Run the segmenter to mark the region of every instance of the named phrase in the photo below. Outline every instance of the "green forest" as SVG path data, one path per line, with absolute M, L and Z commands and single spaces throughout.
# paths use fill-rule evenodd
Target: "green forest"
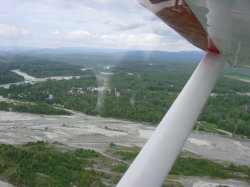
M 161 119 L 176 98 L 193 71 L 194 66 L 185 64 L 157 64 L 153 65 L 143 64 L 123 64 L 115 68 L 114 74 L 111 78 L 110 83 L 111 88 L 120 91 L 120 97 L 111 94 L 106 96 L 102 112 L 102 116 L 129 119 L 137 121 L 149 122 L 151 124 L 158 124 Z M 249 83 L 227 77 L 228 74 L 233 75 L 232 69 L 226 68 L 225 69 L 212 92 L 213 94 L 209 99 L 204 109 L 199 118 L 199 121 L 215 124 L 217 128 L 229 131 L 236 135 L 240 135 L 250 137 L 250 101 L 249 96 L 240 93 L 250 93 L 250 87 Z M 249 71 L 238 69 L 235 74 L 239 74 L 243 71 L 242 75 L 247 79 L 250 77 Z
M 104 117 L 111 117 L 149 123 L 156 126 L 176 98 L 195 68 L 195 64 L 179 63 L 172 62 L 164 63 L 160 62 L 152 64 L 137 62 L 127 63 L 117 64 L 112 70 L 113 76 L 106 76 L 107 83 L 93 74 L 89 73 L 78 79 L 74 78 L 70 80 L 50 80 L 33 85 L 29 84 L 25 85 L 13 85 L 8 89 L 0 88 L 0 95 L 17 100 L 51 104 L 75 110 L 92 115 L 100 115 Z M 250 98 L 244 93 L 250 93 L 250 87 L 248 83 L 232 78 L 233 75 L 237 76 L 242 73 L 242 77 L 248 79 L 250 76 L 247 71 L 239 69 L 235 69 L 235 75 L 232 70 L 226 67 L 212 93 L 204 109 L 199 118 L 203 125 L 212 124 L 216 128 L 222 129 L 241 136 L 250 137 Z M 107 88 L 98 91 L 96 87 L 105 87 Z M 99 98 L 102 106 L 97 107 Z M 208 128 L 199 128 L 199 130 L 204 130 Z
M 33 85 L 29 84 L 27 85 L 11 85 L 9 89 L 0 88 L 0 95 L 9 96 L 10 98 L 22 101 L 26 101 L 42 103 L 53 104 L 67 108 L 72 109 L 83 112 L 87 114 L 96 114 L 96 109 L 95 111 L 97 100 L 97 91 L 91 92 L 93 91 L 86 89 L 88 88 L 97 87 L 97 81 L 95 76 L 86 76 L 78 79 L 74 78 L 70 80 L 62 80 L 58 81 L 54 80 L 50 80 Z M 53 98 L 49 99 L 49 95 L 53 95 Z
M 113 143 L 110 147 L 108 154 L 115 158 L 125 160 L 129 162 L 127 165 L 116 160 L 105 156 L 92 150 L 84 149 L 78 149 L 67 151 L 58 151 L 58 146 L 63 146 L 55 142 L 51 144 L 41 141 L 37 142 L 31 142 L 15 147 L 11 145 L 0 144 L 0 176 L 2 180 L 8 181 L 15 185 L 30 186 L 63 186 L 102 187 L 114 185 L 117 183 L 128 167 L 129 163 L 133 161 L 140 149 L 136 147 L 132 148 L 119 147 Z M 228 162 L 220 163 L 206 159 L 197 158 L 196 156 L 182 156 L 182 153 L 176 161 L 170 173 L 170 177 L 174 175 L 177 180 L 179 176 L 197 176 L 221 179 L 236 179 L 246 181 L 250 181 L 250 168 L 233 164 Z M 98 172 L 98 168 L 103 170 Z
M 1 66 L 1 64 L 0 65 L 1 67 L 0 72 L 0 84 L 14 83 L 17 82 L 23 81 L 24 79 L 23 77 L 13 72 L 12 72 L 5 68 Z
M 45 103 L 37 104 L 30 104 L 24 103 L 16 104 L 4 102 L 0 102 L 0 110 L 3 111 L 10 111 L 21 112 L 37 114 L 55 115 L 70 115 L 71 113 L 67 111 L 60 109 L 54 107 Z
M 12 182 L 14 184 L 29 186 L 70 186 L 75 185 L 84 187 L 97 186 L 104 186 L 100 180 L 100 179 L 108 177 L 105 174 L 97 172 L 93 170 L 86 170 L 83 168 L 92 166 L 94 163 L 90 160 L 85 159 L 88 158 L 99 157 L 99 154 L 93 151 L 89 150 L 77 149 L 71 152 L 61 153 L 63 152 L 56 151 L 52 148 L 48 146 L 48 143 L 44 142 L 37 142 L 35 143 L 28 143 L 24 145 L 19 148 L 14 147 L 10 145 L 0 145 L 0 154 L 1 158 L 0 163 L 0 176 L 6 176 L 8 181 Z
M 16 59 L 0 63 L 4 69 L 0 76 L 1 84 L 12 82 L 24 81 L 22 77 L 9 70 L 18 69 L 36 77 L 78 75 L 82 77 L 68 80 L 49 80 L 34 84 L 11 85 L 9 89 L 0 88 L 0 95 L 21 102 L 9 103 L 0 101 L 0 110 L 53 115 L 72 115 L 64 109 L 71 109 L 91 115 L 97 115 L 141 122 L 153 125 L 157 125 L 176 98 L 195 68 L 195 63 L 188 63 L 172 61 L 153 61 L 147 60 L 143 62 L 135 58 L 131 61 L 124 61 L 107 70 L 100 64 L 93 66 L 93 70 L 81 71 L 82 66 L 65 64 L 65 63 L 35 59 L 32 56 L 30 60 L 26 58 L 20 62 Z M 0 178 L 17 185 L 30 186 L 98 186 L 102 187 L 116 184 L 140 150 L 138 147 L 132 148 L 125 148 L 111 143 L 109 148 L 105 153 L 115 158 L 125 161 L 125 163 L 114 160 L 92 150 L 79 149 L 68 150 L 58 143 L 37 142 L 16 146 L 0 144 Z M 250 99 L 246 93 L 250 93 L 250 84 L 237 79 L 250 79 L 249 70 L 233 69 L 226 67 L 222 74 L 198 120 L 197 129 L 214 133 L 225 134 L 220 129 L 231 132 L 233 135 L 242 136 L 250 138 Z M 249 167 L 239 166 L 228 162 L 223 163 L 206 159 L 202 159 L 193 153 L 182 153 L 177 159 L 170 176 L 196 176 L 226 179 L 237 179 L 249 182 L 250 171 Z M 112 75 L 101 75 L 101 71 L 112 73 Z M 179 182 L 177 186 L 182 186 Z
M 23 77 L 18 75 L 15 73 L 11 72 L 11 70 L 18 69 L 32 76 L 39 78 L 58 76 L 82 76 L 92 74 L 92 72 L 87 70 L 88 71 L 84 71 L 80 70 L 85 66 L 70 65 L 62 62 L 51 60 L 47 60 L 34 57 L 16 57 L 10 60 L 0 60 L 0 84 L 19 82 L 23 80 Z

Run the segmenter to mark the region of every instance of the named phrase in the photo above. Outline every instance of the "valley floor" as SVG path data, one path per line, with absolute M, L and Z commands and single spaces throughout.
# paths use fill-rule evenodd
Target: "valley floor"
M 93 149 L 106 157 L 110 158 L 122 163 L 127 161 L 122 161 L 112 155 L 109 151 L 112 143 L 119 146 L 127 147 L 131 147 L 135 146 L 142 147 L 146 141 L 154 131 L 155 127 L 139 123 L 109 118 L 105 118 L 85 115 L 79 112 L 71 111 L 72 115 L 70 116 L 58 116 L 36 115 L 25 113 L 8 112 L 0 111 L 0 143 L 5 144 L 19 145 L 27 142 L 38 141 L 46 141 L 52 144 L 56 142 L 62 150 L 71 150 L 77 148 L 88 148 Z M 214 134 L 210 134 L 203 132 L 193 131 L 189 136 L 183 148 L 185 150 L 199 158 L 208 158 L 222 162 L 226 161 L 241 165 L 250 166 L 250 140 L 235 138 Z M 230 186 L 249 186 L 249 184 L 241 181 L 219 180 L 212 180 L 208 178 L 192 177 L 181 177 L 176 180 L 187 186 L 216 186 L 217 184 Z
M 139 123 L 123 120 L 119 120 L 111 118 L 105 118 L 97 116 L 90 116 L 76 111 L 68 110 L 72 114 L 71 116 L 39 115 L 24 113 L 0 111 L 0 144 L 10 144 L 18 147 L 22 144 L 29 142 L 45 141 L 56 146 L 56 149 L 63 151 L 73 150 L 79 148 L 92 149 L 101 154 L 109 162 L 109 166 L 101 167 L 99 166 L 93 170 L 120 177 L 123 173 L 124 168 L 116 168 L 117 172 L 110 169 L 111 163 L 115 163 L 119 166 L 129 165 L 132 160 L 125 160 L 115 154 L 119 150 L 126 152 L 138 147 L 137 150 L 141 148 L 154 131 L 155 127 Z M 183 148 L 183 154 L 197 158 L 204 158 L 211 159 L 218 163 L 225 164 L 225 162 L 230 162 L 238 165 L 250 167 L 250 139 L 243 139 L 229 136 L 196 131 L 190 132 L 190 134 Z M 247 182 L 234 179 L 215 179 L 207 177 L 193 177 L 170 175 L 166 181 L 167 186 L 178 186 L 180 183 L 186 187 L 206 187 L 227 186 L 231 187 L 240 186 L 245 187 L 250 186 Z M 17 101 L 7 99 L 0 96 L 0 101 L 15 103 L 20 103 Z M 0 180 L 0 186 L 13 186 Z M 107 183 L 106 186 L 112 186 L 115 184 Z M 90 170 L 94 168 L 85 168 L 85 170 Z M 18 70 L 15 72 L 21 74 Z M 97 163 L 101 160 L 95 160 Z

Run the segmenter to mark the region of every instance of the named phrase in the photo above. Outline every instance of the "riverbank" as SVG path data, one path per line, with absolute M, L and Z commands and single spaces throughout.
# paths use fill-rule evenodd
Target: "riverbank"
M 57 141 L 70 147 L 81 148 L 89 148 L 104 152 L 111 142 L 120 145 L 129 147 L 134 146 L 142 147 L 153 132 L 155 128 L 141 123 L 137 123 L 123 120 L 119 120 L 86 115 L 79 112 L 71 111 L 72 115 L 68 116 L 35 115 L 26 113 L 6 112 L 0 110 L 0 143 L 15 144 L 20 144 L 32 141 L 44 141 L 53 142 Z M 235 138 L 214 134 L 210 134 L 203 132 L 193 131 L 189 136 L 183 148 L 185 150 L 193 152 L 201 157 L 227 161 L 242 165 L 250 166 L 250 141 L 245 139 Z
M 2 87 L 7 89 L 12 85 L 28 84 L 27 83 L 33 84 L 46 81 L 47 80 L 69 80 L 73 78 L 73 77 L 78 78 L 80 78 L 80 76 L 57 76 L 42 78 L 38 78 L 28 75 L 28 74 L 17 69 L 15 70 L 10 70 L 13 72 L 23 77 L 24 79 L 24 81 L 20 82 L 5 84 L 0 85 L 0 87 Z

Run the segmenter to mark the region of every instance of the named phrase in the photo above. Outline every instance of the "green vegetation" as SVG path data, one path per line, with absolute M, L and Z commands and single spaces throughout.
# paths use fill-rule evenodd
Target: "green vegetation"
M 0 89 L 0 94 L 13 99 L 24 101 L 39 102 L 39 103 L 54 104 L 60 106 L 64 106 L 65 108 L 72 109 L 88 114 L 92 114 L 92 115 L 96 114 L 96 107 L 98 91 L 91 91 L 91 87 L 97 87 L 97 82 L 95 76 L 85 76 L 87 77 L 82 77 L 78 79 L 74 78 L 70 80 L 62 80 L 58 81 L 54 80 L 50 80 L 33 85 L 29 84 L 25 85 L 11 85 L 9 89 Z
M 47 143 L 43 142 L 38 142 L 34 143 L 28 143 L 24 145 L 19 148 L 14 147 L 10 145 L 0 145 L 0 176 L 7 178 L 11 182 L 15 184 L 21 185 L 32 186 L 72 186 L 72 185 L 89 187 L 90 186 L 104 186 L 100 180 L 107 178 L 105 174 L 91 170 L 86 170 L 83 168 L 88 167 L 93 165 L 93 162 L 82 158 L 91 157 L 96 157 L 97 153 L 87 150 L 77 150 L 69 152 L 64 153 L 56 151 L 53 148 L 49 147 Z
M 170 183 L 162 185 L 162 187 L 184 187 L 180 182 L 176 181 L 173 182 L 172 180 Z
M 38 114 L 53 115 L 70 115 L 71 113 L 67 111 L 60 109 L 55 108 L 47 104 L 41 103 L 43 104 L 23 104 L 25 103 L 19 104 L 15 104 L 4 102 L 0 102 L 0 110 L 9 111 L 23 112 L 28 113 Z
M 118 164 L 120 165 L 116 165 L 111 168 L 111 170 L 117 172 L 121 173 L 125 173 L 125 172 L 128 168 L 128 166 L 124 164 Z
M 195 68 L 195 63 L 183 63 L 187 60 L 150 59 L 134 57 L 126 57 L 120 61 L 120 57 L 106 56 L 108 57 L 77 55 L 63 55 L 50 57 L 46 60 L 38 57 L 29 57 L 17 56 L 10 58 L 2 58 L 0 62 L 0 84 L 23 81 L 22 77 L 9 70 L 18 69 L 35 77 L 62 76 L 82 76 L 78 79 L 66 80 L 50 80 L 32 85 L 13 85 L 8 89 L 0 88 L 0 95 L 20 101 L 34 102 L 34 104 L 20 103 L 15 104 L 0 102 L 0 110 L 35 113 L 40 114 L 71 115 L 69 112 L 52 107 L 54 105 L 79 111 L 88 114 L 145 122 L 156 125 L 167 111 L 181 90 Z M 106 157 L 92 150 L 77 149 L 72 151 L 60 152 L 47 143 L 43 142 L 35 142 L 16 147 L 8 145 L 0 145 L 0 177 L 14 184 L 25 186 L 101 186 L 116 184 L 129 165 L 137 155 L 140 149 L 137 147 L 125 148 L 112 143 L 106 153 L 112 157 Z M 243 93 L 250 93 L 250 84 L 237 80 L 238 78 L 250 79 L 249 69 L 230 69 L 226 67 L 218 83 L 213 90 L 214 96 L 210 97 L 203 112 L 199 118 L 197 129 L 213 133 L 226 134 L 218 129 L 230 132 L 234 135 L 244 136 L 250 138 L 250 98 Z M 219 163 L 206 159 L 202 159 L 192 152 L 184 151 L 180 155 L 170 173 L 175 176 L 203 176 L 226 179 L 231 178 L 250 181 L 250 168 L 228 163 Z M 82 65 L 95 66 L 93 71 L 98 74 L 96 78 L 91 70 L 81 71 Z M 98 75 L 100 71 L 114 72 L 113 76 Z M 104 71 L 103 66 L 115 63 L 115 67 Z M 109 86 L 106 90 L 97 92 L 97 86 Z M 183 186 L 178 182 L 174 184 L 167 184 L 164 186 Z M 54 142 L 53 146 L 64 147 L 62 143 Z M 106 130 L 117 131 L 117 129 L 105 127 Z M 101 97 L 102 106 L 98 106 Z M 121 158 L 124 162 L 119 161 Z
M 193 152 L 188 151 L 184 150 L 186 151 L 182 151 L 179 156 L 184 157 L 193 157 L 198 156 Z
M 15 73 L 10 71 L 3 67 L 1 67 L 0 71 L 0 84 L 14 83 L 17 82 L 23 81 L 24 79 L 23 77 Z M 1 66 L 1 63 L 0 65 Z
M 217 124 L 215 125 L 219 128 L 233 133 L 233 134 L 246 136 L 250 139 L 250 101 L 249 96 L 240 96 L 236 94 L 229 94 L 225 95 L 219 95 L 215 97 L 211 97 L 208 101 L 207 105 L 204 110 L 199 119 L 201 121 L 206 121 L 209 123 Z
M 107 150 L 106 153 L 125 161 L 132 162 L 140 151 L 140 148 L 135 146 L 133 147 L 124 147 L 117 145 L 113 143 L 110 143 L 110 149 Z
M 117 64 L 113 71 L 114 74 L 109 81 L 99 80 L 93 75 L 88 75 L 78 79 L 55 81 L 57 80 L 50 80 L 32 85 L 13 85 L 8 89 L 0 88 L 0 95 L 18 100 L 52 104 L 79 111 L 87 114 L 96 115 L 100 115 L 104 117 L 111 117 L 136 121 L 145 122 L 152 124 L 157 125 L 163 116 L 169 108 L 181 90 L 195 68 L 195 64 L 189 64 L 174 62 L 168 62 L 164 63 L 160 62 L 148 63 L 151 61 L 141 62 L 132 61 L 134 63 L 127 63 Z M 210 97 L 205 108 L 199 118 L 199 121 L 203 121 L 203 125 L 197 129 L 215 133 L 224 134 L 220 129 L 228 131 L 235 135 L 250 137 L 250 101 L 249 96 L 240 95 L 239 93 L 250 93 L 250 88 L 249 83 L 226 77 L 235 73 L 230 69 L 226 68 L 223 75 L 213 90 L 214 96 Z M 245 78 L 250 71 L 242 70 L 235 70 L 236 75 L 243 73 Z M 109 87 L 105 90 L 99 91 L 95 88 L 105 85 Z M 54 97 L 49 99 L 49 95 Z M 215 124 L 212 128 L 210 124 Z
M 206 131 L 204 132 L 214 133 L 222 135 L 231 135 L 232 133 L 224 131 L 225 130 L 218 129 L 218 126 L 215 124 L 204 122 L 198 122 L 200 123 L 196 123 L 195 127 L 193 128 L 199 131 Z
M 111 116 L 117 118 L 128 119 L 136 121 L 142 121 L 157 124 L 171 105 L 175 99 L 193 70 L 194 66 L 193 65 L 181 64 L 177 65 L 175 62 L 171 62 L 156 64 L 135 63 L 122 64 L 116 67 L 115 66 L 114 74 L 109 83 L 112 90 L 116 90 L 120 92 L 120 96 L 113 94 L 106 95 L 104 102 L 104 106 L 101 115 L 107 117 Z
M 82 66 L 71 65 L 56 61 L 52 60 L 48 60 L 34 57 L 15 57 L 15 58 L 5 61 L 0 61 L 0 67 L 4 69 L 4 73 L 5 72 L 11 73 L 10 70 L 17 69 L 19 69 L 24 72 L 32 76 L 39 78 L 54 76 L 80 76 L 92 74 L 91 71 L 83 71 L 81 70 Z M 0 74 L 0 80 L 4 78 L 4 75 Z
M 230 164 L 229 166 L 220 164 L 210 160 L 206 159 L 197 159 L 189 157 L 179 157 L 176 161 L 174 166 L 171 171 L 170 174 L 176 175 L 195 176 L 210 176 L 210 177 L 226 179 L 231 178 L 242 178 L 238 175 L 233 173 L 239 170 L 245 174 L 249 176 L 243 179 L 249 180 L 250 178 L 250 168 L 245 167 L 241 166 L 237 166 L 232 164 L 233 168 Z
M 250 80 L 250 78 L 248 77 L 247 77 L 240 75 L 230 75 L 232 76 L 229 75 L 227 76 L 226 77 L 234 79 L 243 79 Z
M 110 147 L 112 147 L 116 146 L 116 144 L 112 142 L 110 143 Z
M 241 166 L 226 162 L 224 163 L 218 163 L 214 161 L 206 159 L 200 158 L 195 154 L 191 152 L 186 151 L 182 151 L 184 152 L 181 152 L 172 169 L 170 173 L 171 175 L 190 176 L 209 176 L 213 178 L 219 178 L 224 179 L 235 178 L 250 181 L 250 169 L 249 167 Z M 124 149 L 124 148 L 119 146 L 115 149 L 120 151 L 108 150 L 108 151 L 114 155 L 112 156 L 117 156 L 122 159 L 125 160 L 133 161 L 139 152 L 139 148 L 136 147 Z
M 246 79 L 250 80 L 250 76 L 249 69 L 237 68 L 226 68 L 225 70 L 226 74 L 226 78 L 227 77 L 235 79 Z
M 73 155 L 80 158 L 89 158 L 96 157 L 100 157 L 101 155 L 93 150 L 78 149 L 77 149 L 71 154 Z
M 118 182 L 120 178 L 127 169 L 129 165 L 104 156 L 92 150 L 79 149 L 63 152 L 57 151 L 53 146 L 59 145 L 57 143 L 49 144 L 46 142 L 39 141 L 37 142 L 32 142 L 16 147 L 9 145 L 0 144 L 0 177 L 5 180 L 17 185 L 30 186 L 91 186 L 104 186 L 108 183 L 111 187 Z M 226 179 L 233 178 L 241 180 L 250 180 L 250 168 L 229 163 L 219 163 L 206 159 L 198 159 L 193 155 L 190 157 L 184 156 L 186 157 L 179 157 L 175 163 L 173 168 L 171 171 L 171 176 L 203 176 Z M 109 155 L 115 158 L 119 158 L 126 152 L 132 153 L 129 158 L 124 157 L 124 160 L 128 160 L 131 162 L 138 153 L 139 147 L 129 148 L 117 146 L 109 148 Z M 170 182 L 167 186 L 171 186 Z
M 159 64 L 149 65 L 134 63 L 136 64 L 123 64 L 117 67 L 113 76 L 110 81 L 110 85 L 112 89 L 116 89 L 120 92 L 120 96 L 118 97 L 114 94 L 110 94 L 106 96 L 103 109 L 101 113 L 102 116 L 109 117 L 121 118 L 158 124 L 165 113 L 169 108 L 181 90 L 193 70 L 193 65 L 185 65 L 181 66 L 174 64 Z M 250 137 L 250 101 L 249 96 L 239 95 L 238 92 L 245 93 L 250 93 L 250 84 L 223 76 L 234 72 L 226 68 L 224 74 L 220 79 L 213 92 L 216 96 L 210 97 L 205 108 L 200 116 L 199 121 L 206 121 L 197 129 L 220 134 L 226 134 L 216 129 L 222 129 L 230 132 L 234 135 L 238 135 Z M 250 75 L 249 71 L 235 70 L 236 74 L 243 73 L 245 77 Z M 209 124 L 214 124 L 213 129 Z
M 124 151 L 117 151 L 117 153 L 120 157 L 121 156 L 122 159 L 125 160 L 134 160 L 137 155 L 139 152 Z
M 107 130 L 119 132 L 124 132 L 124 131 L 119 129 L 111 128 L 107 126 L 105 126 L 106 131 Z

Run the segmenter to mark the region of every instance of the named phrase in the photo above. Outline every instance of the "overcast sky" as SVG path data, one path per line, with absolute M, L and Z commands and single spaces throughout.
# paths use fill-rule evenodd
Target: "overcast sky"
M 0 46 L 21 46 L 44 47 L 52 48 L 61 47 L 96 47 L 101 48 L 155 50 L 176 51 L 181 51 L 198 50 L 173 31 L 150 12 L 140 5 L 134 0 L 1 0 L 0 11 Z

